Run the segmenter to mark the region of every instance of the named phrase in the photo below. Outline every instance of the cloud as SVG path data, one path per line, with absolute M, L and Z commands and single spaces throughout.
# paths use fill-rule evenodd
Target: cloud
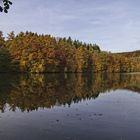
M 95 43 L 99 44 L 103 50 L 106 50 L 115 52 L 126 51 L 130 51 L 135 49 L 139 49 L 139 40 L 140 32 L 139 34 L 140 26 L 140 17 L 139 13 L 140 13 L 139 7 L 140 1 L 136 0 L 116 0 L 118 1 L 110 0 L 70 0 L 72 1 L 64 0 L 32 0 L 28 1 L 28 0 L 21 1 L 17 0 L 13 0 L 13 5 L 7 15 L 3 14 L 0 15 L 0 29 L 7 33 L 13 30 L 17 33 L 17 32 L 29 30 L 34 32 L 50 34 L 57 36 L 70 36 L 74 39 L 78 39 L 84 41 L 84 42 Z

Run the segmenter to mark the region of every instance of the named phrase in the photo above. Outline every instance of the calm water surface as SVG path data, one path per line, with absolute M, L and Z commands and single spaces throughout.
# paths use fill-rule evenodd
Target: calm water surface
M 98 74 L 94 75 L 78 74 L 61 74 L 31 75 L 14 75 L 0 74 L 0 139 L 3 140 L 95 140 L 140 140 L 140 74 Z

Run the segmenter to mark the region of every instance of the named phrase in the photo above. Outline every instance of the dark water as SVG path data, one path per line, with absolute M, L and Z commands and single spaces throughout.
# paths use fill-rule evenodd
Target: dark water
M 140 74 L 98 74 L 94 75 L 80 74 L 61 74 L 31 75 L 14 75 L 0 74 L 0 140 L 139 140 L 140 138 Z

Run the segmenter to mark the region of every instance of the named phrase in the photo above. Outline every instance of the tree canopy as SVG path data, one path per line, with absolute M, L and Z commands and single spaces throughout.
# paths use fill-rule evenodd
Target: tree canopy
M 8 13 L 8 11 L 10 7 L 11 4 L 12 6 L 12 2 L 8 0 L 2 0 L 2 5 L 0 7 L 0 12 L 3 12 Z
M 0 58 L 1 56 L 0 63 L 0 72 L 15 71 L 22 72 L 35 73 L 58 72 L 92 72 L 90 73 L 97 72 L 108 72 L 112 73 L 119 72 L 136 72 L 140 71 L 140 51 L 129 53 L 110 53 L 101 51 L 99 46 L 95 44 L 90 44 L 84 43 L 78 40 L 72 40 L 71 37 L 67 38 L 63 38 L 53 37 L 50 35 L 39 35 L 36 33 L 30 32 L 26 32 L 21 32 L 16 35 L 12 32 L 8 34 L 8 38 L 5 40 L 3 36 L 2 32 L 0 32 Z M 5 61 L 2 59 L 5 58 Z

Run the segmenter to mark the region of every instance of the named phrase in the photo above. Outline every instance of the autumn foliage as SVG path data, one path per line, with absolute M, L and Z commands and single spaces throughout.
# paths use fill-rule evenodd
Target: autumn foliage
M 122 54 L 114 54 L 106 52 L 101 51 L 98 45 L 94 44 L 89 44 L 83 43 L 77 40 L 73 40 L 69 37 L 70 38 L 59 38 L 53 37 L 49 35 L 38 35 L 37 33 L 27 32 L 21 32 L 15 36 L 14 32 L 9 33 L 7 39 L 3 38 L 2 31 L 0 34 L 0 72 L 5 72 L 9 71 L 18 72 L 39 73 L 50 72 L 105 72 L 135 72 L 140 71 L 140 53 L 137 52 L 137 55 L 133 55 L 136 53 L 131 53 L 126 55 L 126 53 Z

